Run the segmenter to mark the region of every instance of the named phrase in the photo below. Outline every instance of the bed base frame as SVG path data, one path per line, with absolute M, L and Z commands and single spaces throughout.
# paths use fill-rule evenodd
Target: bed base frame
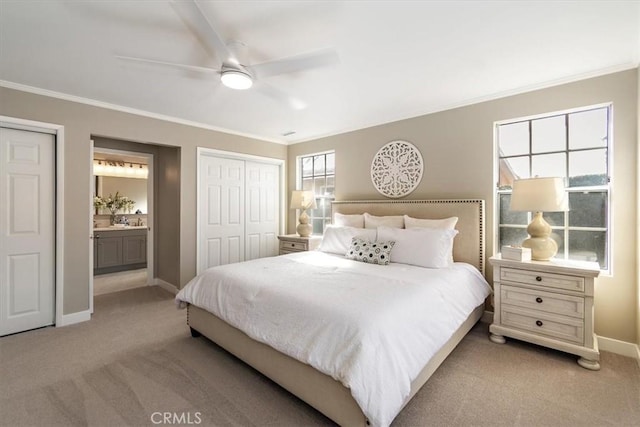
M 211 313 L 192 305 L 188 305 L 188 323 L 192 330 L 192 335 L 197 336 L 201 334 L 249 365 L 322 413 L 340 426 L 369 426 L 368 421 L 347 387 L 331 377 L 318 371 L 310 366 L 275 350 L 271 347 L 252 339 L 243 332 L 231 326 Z M 472 314 L 459 328 L 443 347 L 438 351 L 412 383 L 409 401 L 420 389 L 457 345 L 482 316 L 484 309 L 484 303 L 476 308 Z
M 368 426 L 369 422 L 352 396 L 350 390 L 338 381 L 327 375 L 262 343 L 256 341 L 207 311 L 192 305 L 187 306 L 187 322 L 191 329 L 193 336 L 203 335 L 315 408 L 341 426 Z M 332 203 L 332 214 L 337 212 L 348 214 L 368 212 L 373 215 L 388 215 L 407 214 L 413 217 L 435 219 L 458 216 L 459 220 L 456 227 L 464 238 L 457 237 L 454 241 L 454 260 L 471 263 L 484 274 L 484 200 L 443 200 L 393 201 L 368 201 L 336 202 Z M 485 304 L 480 304 L 441 349 L 437 352 L 412 383 L 410 397 L 407 402 L 415 395 L 458 344 L 483 315 Z

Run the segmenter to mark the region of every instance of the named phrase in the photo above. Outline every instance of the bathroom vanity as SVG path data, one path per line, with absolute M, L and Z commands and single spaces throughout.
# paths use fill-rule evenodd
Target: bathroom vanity
M 94 228 L 94 275 L 146 268 L 147 264 L 147 226 L 130 226 L 128 227 L 114 227 Z

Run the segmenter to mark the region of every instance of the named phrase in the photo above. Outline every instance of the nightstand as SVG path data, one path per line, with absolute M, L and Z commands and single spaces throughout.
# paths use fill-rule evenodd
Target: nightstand
M 503 259 L 498 255 L 489 259 L 494 269 L 494 319 L 489 329 L 491 341 L 502 344 L 506 342 L 505 336 L 544 346 L 580 356 L 578 364 L 587 369 L 600 370 L 598 345 L 594 332 L 593 302 L 594 298 L 594 282 L 600 271 L 597 263 L 575 262 L 559 260 L 543 261 L 517 261 Z
M 279 254 L 282 255 L 297 252 L 309 251 L 317 249 L 321 242 L 323 236 L 317 236 L 301 237 L 295 233 L 290 235 L 282 235 L 278 236 L 279 241 Z

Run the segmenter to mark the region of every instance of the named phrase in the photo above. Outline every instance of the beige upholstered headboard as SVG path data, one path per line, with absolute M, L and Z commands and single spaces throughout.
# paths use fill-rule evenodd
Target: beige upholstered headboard
M 365 201 L 333 201 L 332 206 L 332 220 L 335 213 L 348 214 L 361 214 L 367 212 L 372 215 L 380 216 L 391 215 L 408 215 L 415 218 L 428 219 L 440 219 L 455 216 L 459 218 L 456 227 L 459 233 L 454 240 L 453 256 L 455 261 L 468 263 L 476 267 L 484 275 L 485 240 L 484 235 L 484 200 L 474 199 L 462 199 L 460 200 L 387 200 Z

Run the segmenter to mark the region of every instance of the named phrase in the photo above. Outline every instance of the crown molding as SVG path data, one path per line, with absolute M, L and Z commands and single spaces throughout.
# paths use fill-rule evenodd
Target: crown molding
M 21 91 L 54 98 L 83 104 L 150 118 L 203 129 L 249 138 L 265 142 L 274 143 L 282 145 L 288 145 L 288 143 L 280 140 L 266 138 L 261 136 L 239 132 L 202 123 L 138 109 L 82 97 L 13 82 L 4 80 L 0 80 L 0 87 Z

